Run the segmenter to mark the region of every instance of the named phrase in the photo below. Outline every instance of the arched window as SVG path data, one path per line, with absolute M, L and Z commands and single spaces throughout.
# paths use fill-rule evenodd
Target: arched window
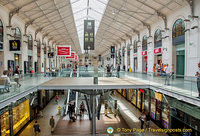
M 3 49 L 3 24 L 1 20 L 0 21 L 0 49 Z
M 162 42 L 161 38 L 162 38 L 161 30 L 159 29 L 157 29 L 154 35 L 154 48 L 162 47 Z
M 28 48 L 29 50 L 33 50 L 33 42 L 32 35 L 29 35 L 28 38 Z
M 178 21 L 177 19 L 173 26 L 172 32 L 172 36 L 173 38 L 181 36 L 185 34 L 184 32 L 185 28 L 185 25 L 183 20 L 182 19 L 178 19 Z
M 148 36 L 144 35 L 142 41 L 142 49 L 143 51 L 147 50 L 147 37 Z
M 41 44 L 39 39 L 37 42 L 37 57 L 40 57 L 40 46 Z
M 134 53 L 137 53 L 137 43 L 135 39 L 133 46 L 134 48 Z
M 19 28 L 17 26 L 15 29 L 14 35 L 15 39 L 20 40 L 21 40 L 21 32 Z

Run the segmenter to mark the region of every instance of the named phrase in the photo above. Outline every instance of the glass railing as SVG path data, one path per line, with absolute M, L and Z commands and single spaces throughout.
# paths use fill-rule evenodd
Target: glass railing
M 197 86 L 197 77 L 193 76 L 187 76 L 172 74 L 174 75 L 169 75 L 158 73 L 132 73 L 126 72 L 126 76 L 128 76 L 134 80 L 140 81 L 147 84 L 160 88 L 176 93 L 181 94 L 187 96 L 193 97 L 195 98 L 199 96 L 199 94 Z
M 10 77 L 10 81 L 12 82 L 9 86 L 9 87 L 3 90 L 4 89 L 1 89 L 0 102 L 9 98 L 13 96 L 15 96 L 19 94 L 34 88 L 41 84 L 46 82 L 52 79 L 59 77 L 69 77 L 71 73 L 71 71 L 63 70 L 64 71 L 57 72 L 39 73 L 25 74 L 18 76 L 14 76 Z

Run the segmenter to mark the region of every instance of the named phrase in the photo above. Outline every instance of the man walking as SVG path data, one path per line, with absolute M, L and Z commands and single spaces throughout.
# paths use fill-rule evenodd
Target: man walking
M 51 133 L 55 132 L 54 131 L 54 127 L 55 123 L 53 116 L 51 116 L 50 120 L 49 124 L 50 122 L 51 129 Z
M 35 136 L 39 136 L 40 131 L 40 127 L 36 119 L 34 126 L 33 127 L 33 128 Z

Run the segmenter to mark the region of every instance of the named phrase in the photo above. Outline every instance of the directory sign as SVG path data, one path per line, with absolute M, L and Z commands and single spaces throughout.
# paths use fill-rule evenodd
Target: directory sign
M 71 56 L 67 56 L 66 59 L 75 59 L 75 52 L 71 51 Z
M 61 46 L 57 46 L 57 56 L 71 56 L 71 46 L 67 45 L 63 45 Z
M 95 25 L 94 23 L 96 22 L 93 20 L 84 20 L 84 50 L 94 50 L 94 35 L 95 29 L 94 31 Z
M 115 46 L 111 46 L 111 58 L 114 58 L 115 54 Z
M 10 47 L 10 51 L 20 51 L 20 44 L 21 44 L 20 40 L 9 40 Z

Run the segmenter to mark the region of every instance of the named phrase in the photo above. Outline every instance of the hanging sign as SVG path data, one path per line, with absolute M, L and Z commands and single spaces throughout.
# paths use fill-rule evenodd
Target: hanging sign
M 154 54 L 161 53 L 161 48 L 156 48 L 158 49 L 154 49 Z
M 54 52 L 50 52 L 52 53 L 48 53 L 48 58 L 53 58 L 54 56 Z
M 147 55 L 147 51 L 143 51 L 142 54 L 143 56 Z
M 115 54 L 115 46 L 111 46 L 111 58 L 114 58 Z
M 75 52 L 71 51 L 71 56 L 67 56 L 66 59 L 75 59 Z
M 61 46 L 57 46 L 57 56 L 71 56 L 71 46 L 67 45 L 63 45 Z
M 78 55 L 76 53 L 75 57 L 75 61 L 78 61 Z
M 21 44 L 20 40 L 9 40 L 10 47 L 10 51 L 20 51 L 20 44 Z
M 94 50 L 94 35 L 95 29 L 94 31 L 95 25 L 95 24 L 94 20 L 84 20 L 84 50 Z

